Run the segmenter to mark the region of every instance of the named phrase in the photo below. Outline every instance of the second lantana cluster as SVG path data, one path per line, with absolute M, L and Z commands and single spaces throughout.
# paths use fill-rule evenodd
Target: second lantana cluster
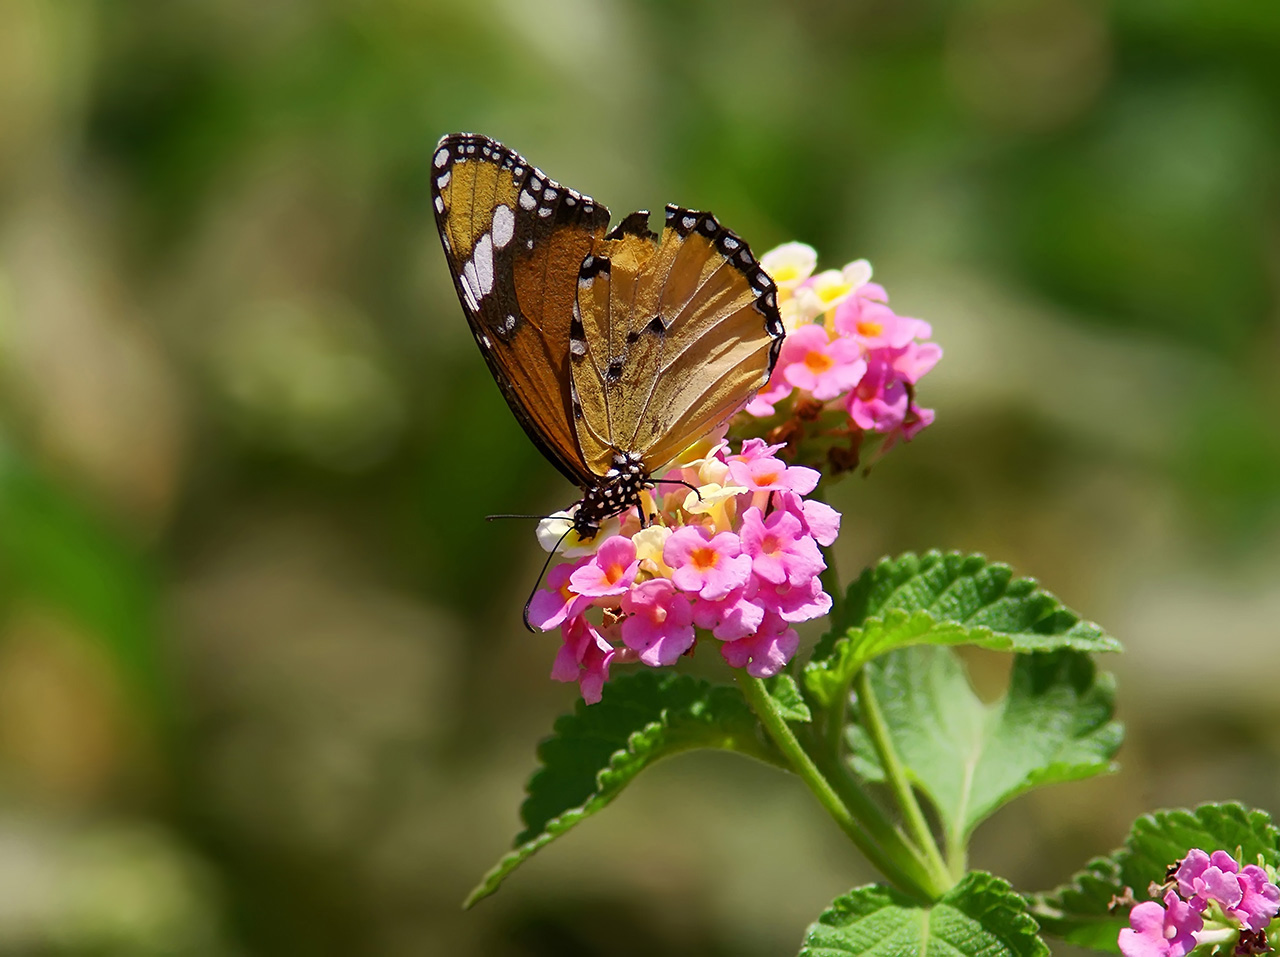
M 636 661 L 652 667 L 669 666 L 694 649 L 699 632 L 715 637 L 724 660 L 758 678 L 777 674 L 797 651 L 799 638 L 792 625 L 827 614 L 831 601 L 818 576 L 826 568 L 819 546 L 831 545 L 839 531 L 840 515 L 826 504 L 803 497 L 814 490 L 820 477 L 816 470 L 787 464 L 775 456 L 781 447 L 756 438 L 746 440 L 735 453 L 723 442 L 667 472 L 644 497 L 645 524 L 634 506 L 613 519 L 590 541 L 581 541 L 568 529 L 570 513 L 544 520 L 538 536 L 549 551 L 563 538 L 562 552 L 569 560 L 550 570 L 546 588 L 535 593 L 529 607 L 529 623 L 545 632 L 559 627 L 563 643 L 551 673 L 556 680 L 577 682 L 587 703 L 599 701 L 611 664 Z
M 794 448 L 817 431 L 829 437 L 848 438 L 848 457 L 832 456 L 830 461 L 840 469 L 855 463 L 866 438 L 876 438 L 885 450 L 899 439 L 909 440 L 934 420 L 934 411 L 915 404 L 915 385 L 941 358 L 941 347 L 929 340 L 933 332 L 926 321 L 898 315 L 889 306 L 885 288 L 871 281 L 872 269 L 866 260 L 856 260 L 843 268 L 814 274 L 818 254 L 808 245 L 792 241 L 767 252 L 760 261 L 778 286 L 779 305 L 787 335 L 769 383 L 745 406 L 745 413 L 760 419 L 779 420 L 772 434 Z M 818 422 L 824 412 L 840 412 L 838 425 Z
M 1280 909 L 1280 890 L 1274 882 L 1276 876 L 1255 863 L 1242 867 L 1226 850 L 1216 850 L 1211 854 L 1195 847 L 1171 870 L 1170 879 L 1163 888 L 1153 888 L 1153 895 L 1164 889 L 1163 904 L 1154 900 L 1136 904 L 1129 913 L 1130 926 L 1120 931 L 1118 945 L 1124 957 L 1183 957 L 1199 949 L 1242 957 L 1272 950 L 1265 931 Z

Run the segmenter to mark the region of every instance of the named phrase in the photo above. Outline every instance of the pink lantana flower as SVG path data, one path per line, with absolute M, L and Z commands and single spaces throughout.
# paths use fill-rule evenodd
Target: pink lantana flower
M 672 570 L 671 580 L 677 588 L 708 600 L 720 600 L 746 584 L 752 569 L 751 558 L 741 553 L 741 544 L 737 535 L 731 532 L 723 532 L 713 535 L 701 526 L 686 526 L 675 531 L 668 538 L 663 550 L 663 560 Z
M 768 418 L 776 413 L 776 405 L 789 397 L 794 388 L 786 381 L 785 377 L 775 373 L 766 386 L 762 389 L 748 402 L 743 411 L 747 414 L 759 418 Z
M 743 514 L 741 533 L 742 549 L 750 557 L 753 571 L 758 578 L 773 585 L 803 586 L 813 581 L 826 567 L 814 538 L 805 534 L 801 519 L 788 511 L 775 511 L 766 518 L 759 508 L 751 507 Z
M 784 443 L 768 444 L 762 438 L 754 437 L 744 440 L 738 453 L 725 453 L 725 459 L 726 463 L 742 462 L 747 463 L 763 459 L 772 459 L 776 457 L 776 453 L 784 447 Z
M 1176 873 L 1179 891 L 1197 911 L 1203 910 L 1209 901 L 1216 901 L 1226 911 L 1239 905 L 1243 895 L 1239 881 L 1235 875 L 1238 865 L 1226 851 L 1218 850 L 1211 855 L 1200 849 L 1192 849 L 1183 860 Z
M 621 623 L 620 632 L 624 644 L 636 652 L 641 662 L 651 666 L 664 666 L 673 664 L 693 646 L 695 635 L 692 604 L 687 596 L 679 592 L 670 579 L 656 578 L 634 586 L 622 596 L 621 609 L 627 616 Z
M 639 567 L 635 544 L 628 538 L 618 535 L 605 539 L 593 558 L 581 566 L 570 575 L 571 588 L 580 595 L 595 598 L 625 594 L 635 580 Z
M 824 502 L 804 499 L 795 493 L 785 492 L 778 496 L 777 504 L 779 508 L 797 517 L 801 522 L 804 533 L 812 537 L 820 546 L 827 547 L 833 544 L 838 535 L 841 521 L 840 513 Z
M 565 623 L 561 630 L 563 643 L 553 665 L 551 677 L 555 680 L 566 682 L 577 681 L 583 698 L 589 705 L 601 700 L 603 685 L 608 679 L 610 663 L 615 656 L 616 650 L 584 617 L 573 617 Z
M 576 617 L 591 604 L 590 598 L 575 592 L 570 582 L 572 575 L 583 563 L 568 563 L 555 566 L 547 576 L 548 589 L 539 589 L 531 599 L 528 612 L 529 623 L 534 627 L 545 631 L 561 625 L 566 619 Z
M 799 638 L 795 630 L 776 614 L 772 612 L 765 614 L 763 623 L 753 635 L 726 642 L 721 646 L 721 654 L 731 666 L 745 668 L 750 675 L 759 678 L 771 677 L 782 670 L 798 648 Z
M 893 432 L 901 426 L 908 410 L 909 398 L 905 383 L 893 373 L 891 364 L 884 356 L 874 358 L 868 365 L 866 373 L 855 389 L 848 394 L 847 407 L 850 418 L 857 427 L 866 431 L 886 433 Z
M 932 334 L 931 326 L 925 321 L 897 315 L 884 301 L 873 301 L 859 297 L 851 297 L 836 308 L 833 324 L 838 333 L 861 346 L 864 354 L 879 350 L 902 350 L 917 340 L 928 340 Z
M 694 606 L 694 622 L 699 627 L 711 631 L 716 638 L 730 641 L 750 636 L 760 629 L 766 613 L 763 606 L 752 600 L 756 591 L 754 582 L 750 582 L 747 587 L 738 589 L 718 601 L 699 599 Z
M 1239 879 L 1242 891 L 1241 903 L 1228 915 L 1240 921 L 1244 928 L 1254 931 L 1262 931 L 1280 911 L 1280 887 L 1270 881 L 1266 872 L 1258 865 L 1246 865 L 1239 873 Z
M 778 362 L 783 366 L 783 377 L 791 387 L 807 390 L 814 398 L 821 400 L 832 399 L 849 390 L 861 379 L 866 367 L 859 344 L 854 340 L 842 338 L 832 340 L 824 327 L 809 323 L 786 336 Z
M 1130 927 L 1120 930 L 1118 943 L 1124 957 L 1183 957 L 1196 947 L 1196 933 L 1203 929 L 1203 920 L 1198 910 L 1180 899 L 1176 893 L 1169 891 L 1165 897 L 1165 907 L 1154 900 L 1138 904 L 1130 911 Z
M 734 483 L 754 492 L 790 491 L 806 494 L 814 489 L 821 476 L 817 470 L 801 466 L 788 466 L 783 460 L 772 457 L 763 457 L 745 461 L 732 461 L 728 463 L 729 475 Z
M 892 356 L 891 364 L 894 373 L 904 381 L 913 385 L 936 365 L 942 354 L 941 347 L 931 342 L 912 342 Z
M 786 583 L 778 585 L 757 579 L 755 598 L 766 610 L 776 612 L 786 621 L 796 623 L 824 616 L 829 612 L 832 606 L 832 597 L 823 591 L 820 580 L 816 578 L 794 586 Z
M 1227 917 L 1239 922 L 1243 928 L 1260 932 L 1280 911 L 1280 888 L 1270 882 L 1265 871 L 1256 865 L 1248 865 L 1242 869 L 1231 855 L 1222 850 L 1216 850 L 1210 855 L 1200 849 L 1192 849 L 1175 872 L 1179 890 L 1197 910 L 1204 910 L 1209 902 L 1215 902 Z

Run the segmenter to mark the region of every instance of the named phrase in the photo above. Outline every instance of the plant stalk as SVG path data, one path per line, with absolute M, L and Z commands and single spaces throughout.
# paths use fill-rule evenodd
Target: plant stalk
M 902 890 L 922 900 L 934 900 L 947 890 L 948 883 L 919 857 L 912 846 L 887 820 L 871 799 L 858 788 L 848 789 L 843 800 L 800 743 L 768 692 L 762 680 L 750 676 L 743 671 L 738 673 L 737 680 L 744 696 L 774 742 L 826 811 L 873 865 Z M 856 810 L 858 816 L 851 812 L 850 805 Z
M 911 839 L 924 855 L 931 870 L 936 875 L 945 875 L 948 882 L 955 880 L 940 851 L 895 748 L 872 686 L 868 669 L 864 666 L 859 669 L 855 681 L 862 726 L 872 743 L 886 776 L 886 780 L 903 815 Z

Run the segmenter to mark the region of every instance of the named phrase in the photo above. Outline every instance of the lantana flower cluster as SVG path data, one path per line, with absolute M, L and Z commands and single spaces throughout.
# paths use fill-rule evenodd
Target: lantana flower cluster
M 1254 863 L 1241 867 L 1229 853 L 1219 849 L 1210 854 L 1198 848 L 1192 849 L 1178 865 L 1166 887 L 1162 903 L 1152 900 L 1134 905 L 1129 916 L 1130 926 L 1119 932 L 1118 944 L 1125 957 L 1183 957 L 1198 948 L 1223 954 L 1246 955 L 1270 952 L 1265 930 L 1280 910 L 1280 891 L 1275 882 L 1275 874 Z
M 840 514 L 822 502 L 806 498 L 821 477 L 815 469 L 788 465 L 776 456 L 780 448 L 753 437 L 734 452 L 722 441 L 659 477 L 654 491 L 643 493 L 644 525 L 635 506 L 610 521 L 589 541 L 581 541 L 570 529 L 571 512 L 542 521 L 538 536 L 548 551 L 563 539 L 562 552 L 568 560 L 551 569 L 544 589 L 535 592 L 528 610 L 529 623 L 545 632 L 559 627 L 563 642 L 552 669 L 553 679 L 577 682 L 587 703 L 599 701 L 611 664 L 636 661 L 652 667 L 669 666 L 694 649 L 699 634 L 713 636 L 726 662 L 758 678 L 776 675 L 797 651 L 799 640 L 794 624 L 826 615 L 833 603 L 818 578 L 826 566 L 819 548 L 836 540 Z
M 777 284 L 780 309 L 787 334 L 770 381 L 744 409 L 748 414 L 762 419 L 782 418 L 770 437 L 786 441 L 793 449 L 817 430 L 849 440 L 846 452 L 828 456 L 837 469 L 853 466 L 866 436 L 880 437 L 885 450 L 899 439 L 909 440 L 934 421 L 934 411 L 915 404 L 915 385 L 941 358 L 941 348 L 929 340 L 933 332 L 926 321 L 897 315 L 889 306 L 885 288 L 871 281 L 872 269 L 866 260 L 856 260 L 843 268 L 814 274 L 818 257 L 813 247 L 792 241 L 767 252 L 760 262 Z M 824 413 L 839 410 L 842 414 L 838 429 L 819 422 Z

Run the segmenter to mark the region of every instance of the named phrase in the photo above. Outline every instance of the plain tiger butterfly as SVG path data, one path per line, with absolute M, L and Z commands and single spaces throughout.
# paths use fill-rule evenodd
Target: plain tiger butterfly
M 609 232 L 609 210 L 588 196 L 558 184 L 504 145 L 481 135 L 458 133 L 443 137 L 432 159 L 432 199 L 440 236 L 460 301 L 488 367 L 520 424 L 547 459 L 583 492 L 572 525 L 582 539 L 593 538 L 604 520 L 640 502 L 641 491 L 654 485 L 653 475 L 690 445 L 724 422 L 769 380 L 784 337 L 775 285 L 742 239 L 709 214 L 668 204 L 661 237 L 649 231 L 647 210 L 630 214 Z

